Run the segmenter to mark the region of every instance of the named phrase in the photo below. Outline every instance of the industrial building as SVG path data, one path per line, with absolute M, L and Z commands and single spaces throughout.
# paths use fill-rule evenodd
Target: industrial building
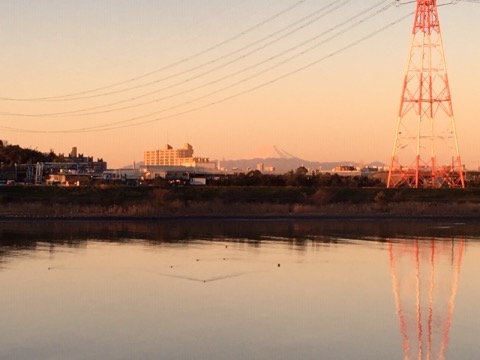
M 94 161 L 93 157 L 77 153 L 77 148 L 73 147 L 71 153 L 66 156 L 60 153 L 57 162 L 42 162 L 22 164 L 16 164 L 10 168 L 10 174 L 4 174 L 4 176 L 0 176 L 0 180 L 5 179 L 10 180 L 15 183 L 37 184 L 41 184 L 45 183 L 49 184 L 68 185 L 78 185 L 86 183 L 91 179 L 97 177 L 101 177 L 102 173 L 107 169 L 107 163 L 101 159 Z

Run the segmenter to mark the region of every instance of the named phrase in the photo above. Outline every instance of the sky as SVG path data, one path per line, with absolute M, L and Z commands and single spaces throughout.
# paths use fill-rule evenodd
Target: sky
M 414 3 L 376 0 L 207 0 L 95 0 L 9 0 L 0 2 L 0 45 L 3 51 L 0 60 L 0 139 L 44 152 L 69 153 L 74 145 L 82 154 L 106 160 L 110 169 L 143 161 L 143 151 L 162 148 L 167 142 L 175 148 L 187 142 L 193 145 L 196 156 L 218 159 L 240 159 L 260 148 L 274 145 L 300 158 L 311 161 L 389 162 L 391 154 L 413 20 Z M 480 51 L 478 46 L 480 3 L 465 1 L 438 7 L 461 156 L 468 169 L 476 169 L 480 164 L 476 143 L 480 128 L 479 115 Z

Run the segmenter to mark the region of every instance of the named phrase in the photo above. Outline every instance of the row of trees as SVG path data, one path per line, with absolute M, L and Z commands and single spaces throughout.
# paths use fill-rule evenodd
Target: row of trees
M 310 174 L 305 167 L 300 167 L 293 171 L 293 170 L 284 174 L 278 175 L 262 174 L 259 170 L 254 170 L 244 174 L 239 174 L 222 177 L 217 179 L 213 179 L 208 182 L 210 185 L 229 186 L 289 186 L 312 187 L 372 187 L 381 185 L 380 179 L 375 179 L 365 176 L 343 176 L 333 173 L 320 173 Z
M 342 188 L 356 188 L 379 187 L 384 187 L 385 183 L 379 175 L 375 177 L 362 175 L 352 176 L 346 176 L 335 173 L 324 173 L 316 172 L 312 173 L 302 166 L 283 174 L 263 174 L 258 170 L 252 170 L 247 173 L 228 174 L 206 178 L 206 186 L 234 186 L 243 187 L 247 186 L 258 187 L 310 187 L 317 188 L 321 187 Z M 195 174 L 191 174 L 183 173 L 181 177 L 177 178 L 171 177 L 169 179 L 159 178 L 141 181 L 138 185 L 156 186 L 160 187 L 183 186 L 189 186 L 189 177 L 195 177 Z
M 6 144 L 0 139 L 0 163 L 4 166 L 13 166 L 16 164 L 34 164 L 38 162 L 54 162 L 58 160 L 58 157 L 52 150 L 48 153 L 43 153 L 37 150 L 32 149 L 28 149 L 23 148 L 18 145 L 12 145 Z

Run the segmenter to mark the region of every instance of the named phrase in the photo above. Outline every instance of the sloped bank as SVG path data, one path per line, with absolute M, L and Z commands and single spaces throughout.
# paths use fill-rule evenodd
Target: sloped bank
M 451 217 L 480 218 L 480 189 L 396 189 L 374 188 L 325 188 L 303 187 L 257 187 L 253 186 L 239 187 L 230 186 L 220 187 L 183 187 L 175 188 L 115 186 L 109 187 L 89 187 L 5 186 L 0 188 L 0 217 L 6 218 L 162 218 L 191 216 L 196 217 L 293 217 L 347 217 L 351 218 L 372 217 Z

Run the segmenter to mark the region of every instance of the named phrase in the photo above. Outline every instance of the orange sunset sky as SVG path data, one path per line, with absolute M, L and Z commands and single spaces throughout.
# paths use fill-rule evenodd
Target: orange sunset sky
M 143 151 L 160 148 L 166 143 L 179 148 L 186 142 L 193 144 L 195 155 L 217 159 L 240 159 L 262 147 L 274 145 L 305 160 L 318 161 L 389 161 L 391 152 L 413 20 L 414 3 L 372 0 L 247 0 L 243 1 L 213 0 L 95 0 L 46 0 L 0 1 L 1 32 L 0 139 L 44 152 L 69 153 L 73 146 L 86 155 L 104 158 L 111 169 L 143 160 Z M 461 156 L 468 169 L 476 169 L 480 164 L 478 148 L 480 101 L 479 3 L 463 1 L 453 4 L 439 1 L 439 13 Z

